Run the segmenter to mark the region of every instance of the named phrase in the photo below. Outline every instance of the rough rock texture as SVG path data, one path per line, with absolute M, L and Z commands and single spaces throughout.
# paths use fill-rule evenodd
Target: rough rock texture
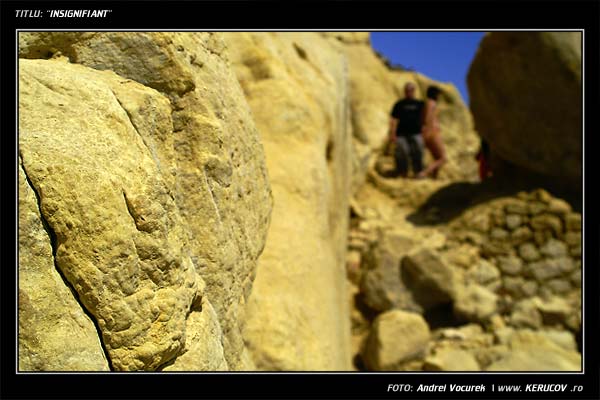
M 422 356 L 430 337 L 429 327 L 423 318 L 419 314 L 396 310 L 392 310 L 379 315 L 375 321 L 365 345 L 364 356 L 365 363 L 370 370 L 394 370 L 402 363 Z
M 581 262 L 580 258 L 581 232 L 581 218 L 567 203 L 540 189 L 496 198 L 465 208 L 463 213 L 447 224 L 412 225 L 407 216 L 411 208 L 378 187 L 366 184 L 352 201 L 351 214 L 350 248 L 359 255 L 353 255 L 353 276 L 361 276 L 362 280 L 353 297 L 353 336 L 357 370 L 370 370 L 374 367 L 365 360 L 372 355 L 358 344 L 365 342 L 374 329 L 374 323 L 382 312 L 400 310 L 421 313 L 433 331 L 423 358 L 404 361 L 394 365 L 393 369 L 400 371 L 429 370 L 484 370 L 489 367 L 504 370 L 512 368 L 550 370 L 572 370 L 579 354 L 576 339 L 581 327 Z M 529 328 L 564 349 L 553 355 L 548 355 L 548 367 L 542 367 L 543 360 L 535 361 L 533 367 L 524 364 L 522 350 L 510 346 L 510 334 Z M 418 301 L 421 296 L 432 301 L 443 287 L 440 300 L 431 308 L 423 307 Z M 397 257 L 404 252 L 404 263 L 411 264 L 398 278 Z M 419 290 L 419 285 L 411 285 L 407 272 L 430 284 Z M 398 301 L 399 294 L 410 294 L 411 302 Z M 553 346 L 544 350 L 552 352 Z
M 93 322 L 86 314 L 54 265 L 50 235 L 44 226 L 35 192 L 21 166 L 19 172 L 19 326 L 19 371 L 45 370 L 60 371 L 107 371 L 109 367 Z
M 244 306 L 251 289 L 257 259 L 265 243 L 271 205 L 270 190 L 258 135 L 241 89 L 222 52 L 224 45 L 219 35 L 204 33 L 40 33 L 20 34 L 20 56 L 30 58 L 65 55 L 69 60 L 94 69 L 53 61 L 21 61 L 20 150 L 25 170 L 40 197 L 42 214 L 56 235 L 56 263 L 77 292 L 88 311 L 96 317 L 114 369 L 154 369 L 171 362 L 179 355 L 202 347 L 186 341 L 189 335 L 221 346 L 229 369 L 248 369 L 241 332 Z M 209 312 L 209 307 L 200 307 L 205 296 L 214 308 L 218 322 L 208 315 L 200 317 L 193 314 Z M 206 338 L 197 331 L 219 333 L 214 324 L 220 325 L 223 338 Z
M 364 270 L 360 284 L 360 288 L 365 304 L 375 311 L 380 312 L 386 311 L 392 308 L 398 308 L 422 313 L 422 307 L 413 299 L 413 295 L 404 282 L 402 275 L 401 260 L 414 246 L 414 241 L 404 235 L 388 232 L 367 252 L 362 261 Z
M 348 66 L 345 57 L 319 34 L 297 33 L 226 33 L 225 37 L 237 75 L 251 108 L 265 148 L 266 160 L 274 197 L 274 206 L 268 242 L 260 261 L 255 283 L 248 307 L 248 322 L 245 333 L 251 356 L 259 369 L 278 370 L 345 370 L 350 368 L 350 314 L 346 295 L 345 262 L 350 182 L 350 129 Z
M 500 158 L 518 166 L 537 173 L 563 180 L 574 188 L 581 189 L 582 166 L 582 113 L 581 52 L 582 34 L 578 32 L 491 32 L 484 37 L 468 74 L 468 84 L 473 114 L 477 131 L 489 141 L 493 152 Z
M 580 371 L 582 367 L 582 362 L 581 355 L 576 351 L 571 348 L 567 348 L 561 339 L 557 338 L 552 338 L 552 334 L 534 332 L 529 330 L 520 330 L 522 331 L 509 332 L 504 339 L 510 350 L 501 355 L 498 359 L 485 369 L 489 371 Z

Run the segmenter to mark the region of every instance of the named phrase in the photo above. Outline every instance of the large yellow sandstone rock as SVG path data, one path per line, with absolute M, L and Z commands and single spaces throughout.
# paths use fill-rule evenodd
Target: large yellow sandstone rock
M 58 266 L 62 257 L 67 277 L 82 295 L 82 300 L 98 320 L 115 369 L 153 369 L 170 362 L 179 354 L 201 348 L 186 340 L 186 329 L 222 332 L 222 349 L 228 369 L 250 369 L 242 338 L 243 311 L 254 277 L 257 259 L 264 246 L 271 208 L 271 197 L 262 146 L 240 87 L 223 53 L 224 44 L 218 34 L 202 33 L 35 33 L 19 35 L 20 55 L 29 58 L 65 55 L 69 60 L 106 73 L 54 61 L 27 62 L 23 59 L 20 151 L 32 183 L 40 187 L 42 210 L 59 237 Z M 192 318 L 205 297 L 214 308 L 220 331 L 210 318 Z M 225 363 L 215 359 L 210 368 L 221 368 Z M 80 223 L 86 230 L 72 230 Z M 60 251 L 62 241 L 69 245 Z
M 251 108 L 264 145 L 274 199 L 274 207 L 268 241 L 260 260 L 255 283 L 248 305 L 248 320 L 245 335 L 251 355 L 259 369 L 278 370 L 350 370 L 350 323 L 349 306 L 346 299 L 345 261 L 350 175 L 350 124 L 347 66 L 344 56 L 318 34 L 302 33 L 227 33 L 226 37 L 232 61 Z
M 483 38 L 468 75 L 468 84 L 471 100 L 471 107 L 478 132 L 489 141 L 493 152 L 500 158 L 527 171 L 532 171 L 555 180 L 560 180 L 574 188 L 581 188 L 582 164 L 582 107 L 581 56 L 582 32 L 491 32 Z
M 54 264 L 50 234 L 44 227 L 35 193 L 21 165 L 19 169 L 19 349 L 19 370 L 24 371 L 41 370 L 50 371 L 107 371 L 109 367 L 93 322 L 87 315 L 66 284 Z

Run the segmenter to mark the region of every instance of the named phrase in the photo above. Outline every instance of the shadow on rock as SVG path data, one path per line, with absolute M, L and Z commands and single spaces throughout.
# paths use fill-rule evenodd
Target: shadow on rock
M 443 187 L 435 192 L 413 213 L 407 216 L 407 220 L 416 225 L 437 225 L 447 223 L 459 216 L 466 210 L 481 203 L 487 202 L 500 197 L 514 195 L 521 191 L 526 191 L 541 187 L 539 184 L 523 182 L 517 182 L 506 179 L 495 178 L 491 178 L 479 183 L 461 182 L 455 182 Z M 565 193 L 552 193 L 561 197 L 570 202 L 574 210 L 578 211 L 577 203 Z

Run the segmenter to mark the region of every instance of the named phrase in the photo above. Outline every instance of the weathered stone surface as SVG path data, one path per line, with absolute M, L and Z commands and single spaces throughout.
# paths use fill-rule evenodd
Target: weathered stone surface
M 397 308 L 417 312 L 422 312 L 424 308 L 414 301 L 411 291 L 406 287 L 401 275 L 401 258 L 415 245 L 411 239 L 401 235 L 387 234 L 366 254 L 364 262 L 366 270 L 360 284 L 361 293 L 366 305 L 378 312 L 383 312 L 393 308 Z
M 18 367 L 20 371 L 107 371 L 109 366 L 102 348 L 95 326 L 71 292 L 55 266 L 54 261 L 51 235 L 44 227 L 36 195 L 22 167 L 20 167 L 18 180 L 19 188 L 19 299 L 19 354 Z
M 517 245 L 517 246 L 529 240 L 533 237 L 533 233 L 529 227 L 525 226 L 521 226 L 513 231 L 511 234 L 510 240 L 512 244 Z
M 562 258 L 550 259 L 546 259 L 528 264 L 526 268 L 530 275 L 540 282 L 543 281 L 558 277 L 573 270 L 574 269 L 574 265 L 571 259 L 567 257 L 560 257 Z
M 543 300 L 539 298 L 535 298 L 536 305 L 542 316 L 545 325 L 551 325 L 565 323 L 572 311 L 571 307 L 565 299 L 561 297 L 553 296 L 548 299 Z
M 22 60 L 20 64 L 20 138 L 19 147 L 25 169 L 40 198 L 42 212 L 56 236 L 56 264 L 80 296 L 83 304 L 97 320 L 114 368 L 121 370 L 154 369 L 175 357 L 182 347 L 185 333 L 185 314 L 197 292 L 197 281 L 187 249 L 186 233 L 169 192 L 142 140 L 109 86 L 86 78 L 93 74 L 102 75 L 86 68 L 60 62 Z
M 491 371 L 581 371 L 581 355 L 577 352 L 573 350 L 567 350 L 562 343 L 560 346 L 555 340 L 549 339 L 546 335 L 527 330 L 519 330 L 509 335 L 508 340 L 509 349 L 496 361 L 487 367 L 486 370 Z
M 451 348 L 444 348 L 437 351 L 434 355 L 430 356 L 425 359 L 424 369 L 430 371 L 479 371 L 480 367 L 475 357 L 469 352 L 464 350 Z
M 566 228 L 570 231 L 581 231 L 581 225 L 582 223 L 581 214 L 575 213 L 571 213 L 566 216 L 565 219 Z
M 224 45 L 218 34 L 200 33 L 65 33 L 33 33 L 20 36 L 20 56 L 34 58 L 49 51 L 61 53 L 73 61 L 98 69 L 116 71 L 120 76 L 106 72 L 84 78 L 94 95 L 82 95 L 75 107 L 68 107 L 61 97 L 69 98 L 69 89 L 61 83 L 50 82 L 49 90 L 58 91 L 54 115 L 73 113 L 62 121 L 76 121 L 69 131 L 88 130 L 91 137 L 75 134 L 84 150 L 72 158 L 83 158 L 89 152 L 88 167 L 80 173 L 106 183 L 116 193 L 122 180 L 132 187 L 119 195 L 125 211 L 125 220 L 134 220 L 135 235 L 125 233 L 131 245 L 134 239 L 147 270 L 164 258 L 171 275 L 162 277 L 150 271 L 153 280 L 171 279 L 187 291 L 185 281 L 176 277 L 189 269 L 191 276 L 202 277 L 207 281 L 206 293 L 215 309 L 224 334 L 223 346 L 230 369 L 243 368 L 242 311 L 254 277 L 256 262 L 265 242 L 271 204 L 262 148 L 242 92 L 222 52 Z M 182 318 L 175 318 L 178 334 L 161 334 L 167 347 L 143 350 L 143 360 L 128 360 L 121 367 L 151 369 L 173 358 L 183 347 L 185 337 L 185 311 L 177 308 L 191 299 L 189 295 L 178 296 L 177 291 L 163 294 L 156 301 L 165 302 L 166 310 L 140 311 L 142 320 L 162 311 L 165 317 L 172 313 L 184 313 Z M 89 115 L 107 114 L 104 125 L 109 133 L 120 126 L 121 142 L 116 142 L 88 121 L 78 123 L 73 115 Z M 155 244 L 151 236 L 168 228 L 168 235 Z M 105 109 L 81 110 L 95 102 L 106 103 Z M 121 333 L 110 337 L 121 344 L 130 341 Z M 104 224 L 119 224 L 102 210 Z M 105 154 L 110 168 L 106 169 L 96 153 Z M 113 257 L 118 256 L 119 246 L 109 244 Z M 104 82 L 105 88 L 95 87 L 95 80 Z M 102 190 L 96 190 L 96 196 L 107 196 Z M 134 81 L 156 89 L 165 95 L 138 84 Z M 179 214 L 178 221 L 172 220 L 171 214 Z M 130 257 L 136 252 L 127 250 L 124 254 Z M 161 222 L 147 221 L 149 215 Z M 89 240 L 81 231 L 81 241 Z M 150 307 L 151 301 L 144 301 L 144 307 Z M 61 128 L 56 120 L 52 129 Z M 94 198 L 94 189 L 86 197 Z M 102 214 L 99 206 L 94 215 Z M 137 150 L 120 148 L 126 145 Z M 156 328 L 165 323 L 158 320 Z M 132 350 L 136 343 L 129 343 Z
M 522 222 L 522 217 L 518 214 L 507 214 L 505 223 L 508 229 L 512 231 L 521 226 Z
M 499 279 L 501 275 L 497 267 L 490 262 L 484 259 L 480 259 L 478 263 L 473 266 L 468 272 L 469 278 L 474 282 L 478 284 L 485 285 L 493 282 Z
M 566 256 L 568 251 L 567 247 L 564 242 L 555 239 L 551 239 L 540 248 L 540 252 L 544 255 L 551 258 Z
M 429 327 L 423 318 L 418 314 L 397 310 L 393 310 L 379 315 L 375 320 L 367 340 L 363 354 L 363 358 L 368 369 L 376 371 L 395 370 L 402 363 L 422 356 L 430 337 Z
M 524 243 L 518 247 L 519 256 L 524 260 L 527 261 L 534 261 L 539 260 L 541 256 L 537 248 L 534 244 L 530 243 Z
M 209 301 L 203 297 L 200 309 L 193 306 L 191 312 L 186 321 L 186 332 L 190 332 L 186 335 L 186 341 L 181 355 L 170 365 L 162 369 L 165 371 L 226 371 L 230 369 L 225 358 L 222 343 L 223 339 L 223 335 L 218 321 L 218 317 Z
M 531 227 L 536 231 L 541 231 L 545 229 L 549 229 L 556 235 L 560 235 L 563 229 L 561 220 L 559 217 L 549 214 L 541 214 L 533 217 L 530 222 Z
M 522 327 L 527 328 L 540 328 L 542 325 L 542 317 L 538 309 L 536 301 L 532 299 L 526 299 L 516 303 L 513 308 L 510 318 L 510 325 L 520 328 Z
M 581 46 L 582 38 L 581 32 L 491 32 L 484 37 L 468 74 L 468 83 L 472 109 L 477 131 L 489 141 L 493 152 L 498 154 L 501 158 L 524 168 L 547 175 L 564 179 L 576 187 L 581 186 L 582 164 Z
M 457 291 L 456 298 L 453 304 L 454 308 L 454 312 L 457 317 L 469 321 L 485 321 L 495 313 L 497 312 L 497 306 L 498 296 L 490 290 L 475 284 L 469 284 L 469 285 Z
M 456 279 L 453 269 L 444 263 L 439 256 L 429 249 L 424 249 L 414 254 L 408 255 L 402 259 L 402 274 L 404 281 L 413 293 L 417 301 L 426 308 L 429 308 L 439 304 L 448 303 L 454 298 L 456 289 Z
M 514 256 L 507 256 L 503 257 L 498 257 L 498 266 L 502 272 L 502 273 L 510 275 L 518 275 L 521 271 L 523 267 L 523 262 L 518 258 Z
M 252 294 L 248 302 L 247 315 L 248 321 L 244 335 L 257 368 L 273 370 L 350 370 L 350 315 L 346 292 L 345 268 L 351 175 L 350 142 L 351 132 L 350 97 L 347 60 L 337 48 L 344 44 L 334 38 L 326 38 L 316 33 L 240 33 L 224 33 L 229 56 L 255 119 L 265 149 L 266 161 L 274 199 L 274 207 L 267 245 L 260 259 Z

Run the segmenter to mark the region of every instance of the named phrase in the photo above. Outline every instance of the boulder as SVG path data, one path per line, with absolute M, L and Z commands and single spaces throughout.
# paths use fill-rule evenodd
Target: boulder
M 216 312 L 224 337 L 220 340 L 230 369 L 245 368 L 242 335 L 243 309 L 255 275 L 257 259 L 264 246 L 272 203 L 262 146 L 244 95 L 223 53 L 224 45 L 220 34 L 204 33 L 110 32 L 33 32 L 18 36 L 21 61 L 20 150 L 33 185 L 41 188 L 42 210 L 58 237 L 57 263 L 97 320 L 115 369 L 155 369 L 172 361 L 185 350 L 187 318 L 192 303 L 206 295 Z M 22 58 L 44 58 L 48 54 L 63 54 L 64 59 L 28 61 Z M 77 61 L 78 65 L 67 64 L 66 60 Z
M 489 142 L 493 153 L 505 160 L 526 170 L 562 180 L 577 190 L 581 187 L 582 165 L 582 105 L 581 60 L 582 32 L 492 32 L 485 35 L 468 72 L 468 83 L 471 107 L 477 131 Z
M 440 304 L 449 303 L 454 299 L 455 295 L 456 278 L 455 273 L 451 267 L 445 264 L 439 256 L 434 251 L 427 249 L 423 249 L 416 253 L 405 256 L 402 260 L 402 277 L 407 287 L 412 291 L 416 301 L 420 303 L 425 309 L 430 308 Z
M 389 371 L 397 369 L 400 364 L 413 359 L 422 357 L 426 349 L 427 344 L 430 338 L 430 330 L 425 320 L 419 314 L 396 310 L 392 310 L 379 315 L 375 320 L 366 342 L 362 355 L 364 362 L 368 369 L 374 371 Z
M 495 293 L 484 287 L 474 284 L 470 284 L 458 290 L 457 291 L 455 300 L 453 304 L 455 314 L 457 318 L 464 320 L 476 322 L 485 322 L 494 314 L 498 311 L 498 297 Z

